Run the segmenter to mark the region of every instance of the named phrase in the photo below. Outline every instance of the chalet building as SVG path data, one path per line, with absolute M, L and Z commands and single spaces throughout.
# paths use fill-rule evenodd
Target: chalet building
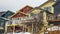
M 56 0 L 55 2 L 57 2 L 53 5 L 54 7 L 54 14 L 60 14 L 60 0 Z
M 4 31 L 3 28 L 4 27 L 6 26 L 2 26 L 5 24 L 1 25 L 2 20 L 6 20 L 0 17 L 0 33 L 3 34 Z M 0 12 L 0 16 L 5 13 L 6 12 Z M 4 22 L 3 21 L 3 23 L 4 23 Z
M 12 33 L 16 32 L 19 32 L 24 31 L 22 32 L 27 32 L 27 31 L 33 34 L 60 34 L 60 22 L 59 24 L 60 20 L 59 16 L 60 18 L 60 13 L 59 8 L 60 10 L 59 5 L 60 7 L 59 2 L 60 0 L 48 0 L 48 1 L 41 5 L 37 7 L 33 8 L 29 6 L 27 6 L 20 10 L 15 14 L 10 17 L 11 20 L 9 21 L 7 21 L 8 26 L 7 24 L 6 27 L 7 25 L 7 30 L 5 31 L 10 32 L 14 32 Z M 18 26 L 18 27 L 17 28 L 17 26 Z M 21 28 L 21 29 L 20 30 L 20 28 Z M 10 30 L 9 31 L 9 29 L 10 29 Z
M 47 12 L 50 12 L 45 14 L 45 15 L 48 15 L 46 16 L 47 17 L 47 19 L 44 17 L 46 23 L 46 19 L 48 23 L 45 24 L 45 27 L 48 26 L 48 29 L 50 28 L 50 30 L 48 30 L 48 34 L 60 34 L 60 26 L 59 25 L 60 25 L 60 23 L 59 23 L 60 21 L 59 21 L 60 18 L 59 18 L 59 10 L 58 10 L 59 8 L 57 9 L 57 8 L 59 5 L 57 6 L 55 5 L 57 3 L 57 5 L 59 0 L 56 1 L 55 0 L 49 0 L 49 1 L 47 1 L 47 2 L 38 7 L 40 7 L 39 9 L 41 8 L 41 9 L 46 10 Z M 38 12 L 39 12 L 37 9 L 36 10 L 34 9 L 34 11 L 33 12 L 37 13 Z M 53 29 L 51 30 L 51 28 Z M 52 26 L 54 26 L 52 27 Z M 55 6 L 54 5 L 55 5 Z M 56 6 L 56 7 L 55 6 Z M 46 24 L 47 24 L 47 25 Z M 43 28 L 44 29 L 44 28 Z M 51 31 L 50 30 L 51 30 Z
M 6 21 L 10 20 L 7 18 L 15 13 L 12 13 L 14 12 L 8 11 L 6 12 L 0 12 L 0 34 L 3 34 L 5 31 L 5 27 Z
M 18 32 L 23 31 L 23 27 L 21 23 L 20 25 L 21 21 L 21 18 L 25 17 L 29 17 L 29 13 L 32 8 L 33 10 L 33 7 L 31 7 L 27 5 L 28 6 L 26 6 L 20 10 L 16 11 L 18 12 L 8 18 L 12 19 L 10 20 L 12 21 L 8 21 L 6 27 L 7 25 L 8 30 L 7 28 L 8 31 L 7 32 Z M 13 27 L 14 25 L 15 29 Z M 24 29 L 25 29 L 25 28 L 24 27 Z M 10 29 L 10 30 L 9 31 L 9 29 Z M 26 28 L 26 30 L 27 30 L 27 29 Z M 14 30 L 15 31 L 13 31 L 13 30 Z
M 32 21 L 29 22 L 30 26 L 28 26 L 28 28 L 29 29 L 28 32 L 31 32 L 32 34 L 44 34 L 44 31 L 47 28 L 48 25 L 47 18 L 46 18 L 48 15 L 52 15 L 52 13 L 44 9 L 38 7 L 36 7 L 32 9 L 30 14 L 31 16 L 30 17 L 33 17 L 33 19 L 31 19 Z M 26 26 L 28 22 L 26 22 Z M 35 22 L 34 20 L 36 20 Z M 30 20 L 30 19 L 29 19 Z M 32 21 L 33 21 L 33 22 Z M 31 29 L 32 28 L 32 29 Z
M 23 11 L 19 11 L 17 13 L 11 16 L 10 18 L 12 18 L 12 24 L 14 24 L 14 25 L 9 25 L 9 24 L 7 25 L 8 27 L 6 28 L 11 29 L 10 31 L 7 32 L 18 32 L 19 31 L 20 32 L 20 30 L 17 31 L 15 30 L 16 28 L 15 28 L 15 24 L 16 26 L 19 26 L 20 21 L 21 23 L 26 24 L 26 25 L 22 25 L 22 26 L 24 26 L 23 30 L 27 31 L 24 29 L 28 23 L 28 25 L 31 25 L 26 28 L 28 29 L 28 32 L 31 32 L 32 34 L 34 34 L 34 33 L 37 34 L 37 33 L 35 33 L 36 31 L 33 29 L 36 28 L 35 25 L 32 24 L 32 23 L 35 23 L 36 24 L 37 23 L 35 20 L 36 20 L 35 18 L 37 18 L 39 22 L 39 20 L 41 21 L 42 20 L 43 20 L 43 24 L 45 25 L 42 27 L 42 30 L 38 30 L 38 32 L 39 34 L 44 34 L 44 27 L 46 27 L 45 29 L 47 28 L 48 25 L 48 22 L 47 21 L 48 18 L 46 18 L 47 16 L 52 15 L 54 13 L 53 11 L 54 11 L 54 8 L 53 5 L 56 3 L 53 0 L 52 1 L 49 0 L 49 1 L 48 1 L 40 6 L 32 9 L 32 10 L 30 9 L 30 11 L 27 11 L 28 9 L 25 8 Z M 8 28 L 9 26 L 11 26 L 11 27 L 14 26 L 14 30 L 12 28 Z M 42 15 L 40 16 L 41 18 L 39 19 L 39 14 L 40 14 L 40 11 Z M 24 13 L 24 11 L 27 11 L 27 12 Z M 20 14 L 22 13 L 23 15 Z M 28 18 L 27 16 L 29 16 Z M 16 25 L 17 23 L 18 25 Z M 37 26 L 39 28 L 38 26 L 40 25 Z M 28 14 L 28 13 L 30 13 Z M 48 15 L 48 14 L 50 14 Z M 23 16 L 21 17 L 21 16 Z M 18 20 L 18 19 L 20 19 Z M 42 19 L 40 20 L 40 19 Z M 20 25 L 21 26 L 21 24 Z M 31 28 L 33 28 L 31 29 Z M 25 16 L 26 16 L 26 17 Z M 38 17 L 38 18 L 37 17 Z M 11 23 L 11 22 L 10 22 Z M 36 22 L 36 23 L 35 22 Z M 37 30 L 37 29 L 36 30 Z M 13 31 L 12 30 L 13 30 Z M 32 32 L 31 32 L 32 31 Z
M 54 9 L 54 15 L 52 15 L 53 17 L 52 18 L 54 19 L 49 21 L 50 28 L 47 29 L 50 31 L 49 34 L 60 34 L 60 0 L 55 0 L 55 4 L 53 5 Z M 50 24 L 51 24 L 51 25 L 50 26 Z
M 32 13 L 36 13 L 34 14 L 38 13 L 37 14 L 42 10 L 45 10 L 42 12 L 46 11 L 47 12 L 47 16 L 53 15 L 54 13 L 54 9 L 53 5 L 55 4 L 55 0 L 48 0 L 48 1 L 38 7 L 32 9 L 31 12 Z M 51 17 L 47 18 L 48 19 Z M 33 14 L 33 16 L 34 16 L 34 15 Z

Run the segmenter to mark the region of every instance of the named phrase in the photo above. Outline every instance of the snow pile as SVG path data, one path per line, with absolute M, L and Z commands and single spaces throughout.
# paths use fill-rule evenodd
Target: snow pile
M 29 32 L 25 32 L 24 34 L 31 34 Z

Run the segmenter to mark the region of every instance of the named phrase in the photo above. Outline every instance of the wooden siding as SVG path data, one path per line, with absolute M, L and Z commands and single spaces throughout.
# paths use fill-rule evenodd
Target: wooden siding
M 21 17 L 26 16 L 26 13 L 30 13 L 28 12 L 33 8 L 29 6 L 26 6 L 20 10 L 15 14 L 10 17 L 10 18 Z
M 20 13 L 16 13 L 18 14 L 12 17 L 14 18 L 19 17 L 23 17 L 27 15 Z
M 26 13 L 30 12 L 31 8 L 32 10 L 33 8 L 29 6 L 27 6 L 25 7 L 19 11 Z

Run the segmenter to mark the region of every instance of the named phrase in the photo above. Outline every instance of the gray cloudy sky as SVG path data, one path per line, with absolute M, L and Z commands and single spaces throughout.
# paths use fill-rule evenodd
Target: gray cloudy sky
M 0 0 L 0 11 L 5 11 L 10 10 L 15 12 L 22 8 L 23 7 L 27 5 L 34 7 L 38 6 L 42 4 L 48 0 Z

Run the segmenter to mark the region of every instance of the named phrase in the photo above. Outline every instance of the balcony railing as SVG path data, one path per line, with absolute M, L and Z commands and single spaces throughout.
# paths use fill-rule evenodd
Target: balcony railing
M 7 21 L 7 23 L 8 25 L 15 24 L 27 23 L 30 23 L 40 21 L 38 22 L 43 21 L 43 13 L 39 14 L 37 14 L 33 16 L 27 17 L 15 18 L 11 19 L 13 20 Z
M 36 17 L 37 18 L 39 17 L 30 16 L 32 17 L 25 17 L 19 18 L 15 20 L 15 19 L 8 21 L 7 22 L 8 25 L 15 24 L 19 24 L 23 23 L 34 22 Z
M 47 18 L 48 21 L 60 21 L 60 16 L 58 15 L 48 15 Z

